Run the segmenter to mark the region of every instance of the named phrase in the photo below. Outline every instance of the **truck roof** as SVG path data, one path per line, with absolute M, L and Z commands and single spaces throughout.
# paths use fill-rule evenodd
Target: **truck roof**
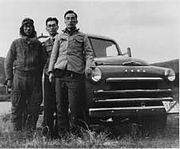
M 111 40 L 115 42 L 116 42 L 114 39 L 103 35 L 91 34 L 87 33 L 86 35 L 89 37 L 98 38 L 107 40 Z

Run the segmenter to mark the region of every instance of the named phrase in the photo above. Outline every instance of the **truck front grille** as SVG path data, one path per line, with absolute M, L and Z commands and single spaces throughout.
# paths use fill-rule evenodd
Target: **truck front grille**
M 124 78 L 120 77 L 122 78 L 107 78 L 106 81 L 107 85 L 109 85 L 111 90 L 122 90 L 126 89 L 124 90 L 131 89 L 159 89 L 161 84 L 162 84 L 163 80 L 162 78 L 158 77 L 133 77 L 135 78 L 127 77 L 122 77 Z
M 107 78 L 105 82 L 106 88 L 102 89 L 98 88 L 98 89 L 94 91 L 94 102 L 93 107 L 98 107 L 96 108 L 103 107 L 107 108 L 110 107 L 129 107 L 140 106 L 138 107 L 145 106 L 156 106 L 156 105 L 160 106 L 162 105 L 162 101 L 171 101 L 173 100 L 171 87 L 169 82 L 167 80 L 163 80 L 163 78 L 157 77 L 128 77 L 121 78 L 123 77 L 119 78 Z

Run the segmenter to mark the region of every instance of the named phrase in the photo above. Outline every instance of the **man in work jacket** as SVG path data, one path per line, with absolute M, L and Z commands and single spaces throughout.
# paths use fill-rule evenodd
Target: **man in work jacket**
M 36 37 L 36 33 L 33 20 L 29 18 L 25 18 L 22 22 L 20 29 L 20 33 L 21 37 L 13 41 L 11 45 L 5 60 L 5 69 L 7 84 L 8 87 L 12 87 L 12 105 L 11 110 L 12 114 L 11 121 L 13 125 L 13 130 L 21 130 L 25 128 L 32 130 L 36 129 L 36 125 L 38 118 L 39 112 L 42 99 L 42 88 L 41 84 L 42 77 L 42 73 L 44 62 L 43 49 L 40 41 L 38 41 Z
M 70 130 L 74 133 L 79 132 L 80 128 L 86 128 L 85 106 L 86 108 L 85 94 L 84 96 L 85 90 L 85 74 L 88 75 L 91 71 L 91 66 L 94 65 L 93 58 L 94 55 L 87 37 L 84 33 L 80 32 L 76 27 L 77 22 L 77 15 L 74 11 L 70 10 L 64 14 L 64 19 L 66 27 L 62 34 L 60 34 L 56 37 L 51 55 L 50 62 L 48 70 L 50 74 L 49 78 L 52 83 L 54 75 L 55 77 L 56 94 L 57 110 L 58 132 L 60 137 Z M 71 114 L 71 118 L 68 117 L 68 108 Z M 69 128 L 71 123 L 71 129 Z M 69 125 L 69 121 L 71 122 Z

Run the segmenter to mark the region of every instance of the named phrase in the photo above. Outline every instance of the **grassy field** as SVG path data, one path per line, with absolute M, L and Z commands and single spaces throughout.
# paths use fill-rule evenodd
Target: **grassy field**
M 93 127 L 89 130 L 84 132 L 82 137 L 79 137 L 72 134 L 61 139 L 51 140 L 46 139 L 42 136 L 41 131 L 42 115 L 40 116 L 37 127 L 37 131 L 33 132 L 24 131 L 22 132 L 13 132 L 11 127 L 10 120 L 10 114 L 4 114 L 0 116 L 0 148 L 179 148 L 179 114 L 169 114 L 168 116 L 166 128 L 163 132 L 155 132 L 151 133 L 143 132 L 139 131 L 139 129 L 133 128 L 134 124 L 124 124 L 120 126 L 112 127 L 99 126 Z M 174 87 L 174 97 L 176 101 L 179 99 L 179 89 Z
M 41 119 L 40 117 L 38 127 L 36 132 L 30 132 L 26 131 L 20 132 L 14 132 L 11 130 L 10 119 L 10 114 L 0 115 L 0 148 L 179 148 L 179 115 L 169 115 L 166 129 L 162 133 L 158 132 L 150 134 L 140 133 L 132 129 L 131 125 L 122 126 L 114 127 L 103 127 L 89 130 L 83 133 L 83 137 L 79 137 L 72 134 L 61 139 L 51 140 L 46 140 L 41 134 L 41 129 L 40 127 Z
M 61 139 L 51 140 L 46 139 L 42 136 L 41 131 L 42 115 L 40 116 L 37 127 L 37 131 L 33 132 L 24 131 L 22 132 L 13 132 L 11 127 L 10 118 L 10 114 L 4 114 L 0 116 L 0 148 L 179 148 L 179 114 L 169 114 L 168 116 L 166 128 L 163 132 L 156 132 L 150 133 L 146 132 L 142 132 L 134 126 L 135 125 L 130 123 L 128 124 L 123 124 L 119 126 L 113 127 L 101 126 L 93 127 L 92 126 L 90 130 L 83 132 L 83 137 L 79 137 L 72 134 Z M 175 87 L 173 90 L 174 94 L 174 98 L 177 102 L 179 99 L 179 89 Z

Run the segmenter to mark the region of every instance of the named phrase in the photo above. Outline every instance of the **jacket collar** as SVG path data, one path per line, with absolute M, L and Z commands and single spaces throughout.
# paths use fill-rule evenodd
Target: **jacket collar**
M 34 41 L 37 40 L 37 37 L 30 38 L 26 36 L 22 36 L 22 39 L 28 44 L 29 44 Z
M 66 28 L 63 30 L 62 29 L 63 32 L 68 34 L 71 35 L 72 35 L 80 30 L 80 29 L 75 28 L 72 30 L 71 31 Z

